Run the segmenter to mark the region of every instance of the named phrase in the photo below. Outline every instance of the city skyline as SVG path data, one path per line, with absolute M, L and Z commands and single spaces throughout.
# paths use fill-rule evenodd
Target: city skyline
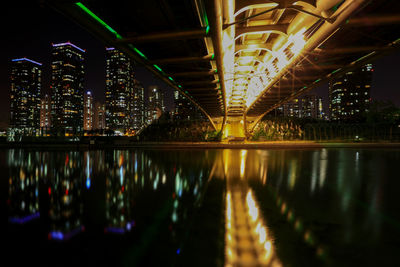
M 43 64 L 43 71 L 42 94 L 50 93 L 50 60 L 51 43 L 71 41 L 86 50 L 87 62 L 84 91 L 89 90 L 93 93 L 95 100 L 104 103 L 105 97 L 105 45 L 96 39 L 71 21 L 47 7 L 41 7 L 35 3 L 23 10 L 16 6 L 7 7 L 9 10 L 8 14 L 15 14 L 17 10 L 22 14 L 18 23 L 7 28 L 10 38 L 10 42 L 2 43 L 5 52 L 0 58 L 0 85 L 2 89 L 0 115 L 1 113 L 0 126 L 5 127 L 9 122 L 9 115 L 10 101 L 9 97 L 10 87 L 9 76 L 11 59 L 27 57 Z M 399 84 L 399 67 L 397 63 L 400 59 L 400 52 L 377 60 L 374 64 L 375 71 L 371 89 L 371 98 L 379 100 L 392 100 L 396 105 L 400 105 L 400 92 L 391 84 Z M 173 89 L 169 87 L 150 73 L 143 67 L 135 64 L 134 68 L 135 78 L 139 80 L 146 89 L 151 85 L 158 85 L 163 92 L 168 92 L 165 99 L 167 110 L 171 111 L 173 106 Z M 308 92 L 323 96 L 325 108 L 328 104 L 328 83 Z M 29 44 L 21 42 L 21 32 Z

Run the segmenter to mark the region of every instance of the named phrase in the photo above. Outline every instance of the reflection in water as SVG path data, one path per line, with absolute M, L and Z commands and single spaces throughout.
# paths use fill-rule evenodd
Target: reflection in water
M 10 150 L 8 153 L 9 179 L 9 196 L 7 201 L 10 215 L 9 220 L 12 223 L 23 224 L 40 217 L 39 206 L 39 167 L 31 162 L 37 160 L 38 152 L 34 152 L 24 153 L 21 151 Z
M 259 206 L 247 182 L 247 178 L 250 174 L 250 171 L 253 171 L 259 167 L 258 165 L 246 165 L 247 156 L 247 151 L 243 150 L 239 151 L 235 150 L 223 150 L 222 159 L 224 167 L 224 172 L 215 174 L 217 177 L 226 178 L 227 186 L 225 220 L 225 266 L 282 266 L 275 253 L 272 238 L 260 213 Z M 260 170 L 265 168 L 262 164 Z M 238 165 L 241 170 L 236 170 Z M 246 166 L 253 167 L 246 169 Z M 237 164 L 239 160 L 240 164 Z
M 83 165 L 82 159 L 79 152 L 64 152 L 55 155 L 56 159 L 52 163 L 65 161 L 63 165 L 56 165 L 51 166 L 51 170 L 48 177 L 46 177 L 48 181 L 48 191 L 50 205 L 49 212 L 49 217 L 51 224 L 48 236 L 49 239 L 66 240 L 79 233 L 84 229 L 82 222 L 83 204 L 82 193 L 84 180 L 82 179 L 83 175 L 81 173 Z
M 22 150 L 8 150 L 7 168 L 9 173 L 8 190 L 8 219 L 11 224 L 21 224 L 30 223 L 35 218 L 38 223 L 33 226 L 43 231 L 37 232 L 45 239 L 60 241 L 59 244 L 68 244 L 83 239 L 91 245 L 85 249 L 100 249 L 100 243 L 95 242 L 103 237 L 117 238 L 123 235 L 128 238 L 126 243 L 113 243 L 109 241 L 102 245 L 116 252 L 112 254 L 99 255 L 99 257 L 115 257 L 115 265 L 120 265 L 119 262 L 130 262 L 130 265 L 141 265 L 145 262 L 149 265 L 159 265 L 166 262 L 171 263 L 185 250 L 184 244 L 189 238 L 186 227 L 191 224 L 194 207 L 200 206 L 206 183 L 209 179 L 215 154 L 204 151 L 166 151 L 162 153 L 155 151 L 131 150 L 75 151 L 34 152 Z M 62 250 L 51 256 L 55 258 L 61 257 Z M 38 248 L 36 252 L 39 255 L 46 253 Z M 13 231 L 24 231 L 23 228 L 13 228 Z M 28 233 L 33 238 L 38 237 L 32 233 Z M 159 257 L 152 257 L 155 252 Z M 121 253 L 126 256 L 117 257 Z
M 104 230 L 106 232 L 121 234 L 128 232 L 135 226 L 135 222 L 132 217 L 132 213 L 131 204 L 133 203 L 132 198 L 133 189 L 135 181 L 134 177 L 130 174 L 133 174 L 131 161 L 125 160 L 130 157 L 128 151 L 106 151 L 106 164 L 108 172 L 106 175 L 106 219 L 108 223 Z
M 0 186 L 7 186 L 7 209 L 9 228 L 6 233 L 6 240 L 13 240 L 15 232 L 24 232 L 20 236 L 26 237 L 26 231 L 41 229 L 38 233 L 47 244 L 32 250 L 41 257 L 54 243 L 46 239 L 61 241 L 58 245 L 68 248 L 71 254 L 78 254 L 82 246 L 101 259 L 106 258 L 113 265 L 149 266 L 154 265 L 179 265 L 179 259 L 201 253 L 194 245 L 191 252 L 186 245 L 190 241 L 194 244 L 201 243 L 208 232 L 200 232 L 204 229 L 212 229 L 219 214 L 225 218 L 224 231 L 210 238 L 225 240 L 218 260 L 227 266 L 360 266 L 385 266 L 384 259 L 393 260 L 395 256 L 393 245 L 399 238 L 400 227 L 397 203 L 397 172 L 394 167 L 400 158 L 398 151 L 386 151 L 338 149 L 304 150 L 201 150 L 191 151 L 181 150 L 169 151 L 158 150 L 49 151 L 6 150 L 8 175 Z M 209 202 L 206 211 L 202 210 L 198 218 L 194 215 L 203 208 L 209 185 L 216 181 L 220 183 L 218 198 Z M 62 250 L 54 252 L 54 258 L 63 257 Z M 370 256 L 352 260 L 353 254 Z M 20 243 L 6 251 L 18 251 Z M 226 195 L 224 190 L 222 181 L 226 181 Z M 101 254 L 97 251 L 113 251 Z M 77 246 L 76 242 L 85 244 Z

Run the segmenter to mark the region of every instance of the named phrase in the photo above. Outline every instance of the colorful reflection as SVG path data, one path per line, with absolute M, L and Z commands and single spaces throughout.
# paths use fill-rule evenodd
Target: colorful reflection
M 8 157 L 9 175 L 8 184 L 8 197 L 7 202 L 10 215 L 8 219 L 10 223 L 20 224 L 24 224 L 40 217 L 39 206 L 39 179 L 40 171 L 37 163 L 40 156 L 40 152 L 31 152 L 25 153 L 20 150 L 8 150 Z
M 107 225 L 104 229 L 105 233 L 123 234 L 127 232 L 130 232 L 135 225 L 132 214 L 133 194 L 133 189 L 135 182 L 133 174 L 133 166 L 132 162 L 127 160 L 129 157 L 129 151 L 114 151 L 106 153 L 107 164 L 106 185 L 106 215 Z
M 84 183 L 82 170 L 84 165 L 82 156 L 80 152 L 76 151 L 72 152 L 56 153 L 54 162 L 65 162 L 61 165 L 52 166 L 49 176 L 46 177 L 48 186 L 47 190 L 49 201 L 49 210 L 50 228 L 48 236 L 49 239 L 58 240 L 67 240 L 76 235 L 85 229 L 82 223 L 83 205 L 83 195 Z

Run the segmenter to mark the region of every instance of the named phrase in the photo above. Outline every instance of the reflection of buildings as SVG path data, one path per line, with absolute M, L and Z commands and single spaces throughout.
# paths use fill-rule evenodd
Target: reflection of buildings
M 124 134 L 129 127 L 129 122 L 130 118 L 129 115 L 130 93 L 133 89 L 133 65 L 129 57 L 122 52 L 114 48 L 107 48 L 106 51 L 106 125 L 108 129 L 117 130 Z
M 341 77 L 331 80 L 329 84 L 329 99 L 330 119 L 336 121 L 356 121 L 361 120 L 364 113 L 368 111 L 370 100 L 370 90 L 372 79 L 372 73 L 373 71 L 372 64 L 367 64 L 360 69 L 346 73 Z
M 83 168 L 82 160 L 79 152 L 72 152 L 58 153 L 53 160 L 56 163 L 64 162 L 63 166 L 55 165 L 50 169 L 49 186 L 47 190 L 49 197 L 50 205 L 49 212 L 50 224 L 49 239 L 66 240 L 77 234 L 83 230 L 81 219 L 83 211 L 83 201 L 82 197 L 83 181 L 81 172 Z
M 49 132 L 51 125 L 51 100 L 50 96 L 46 94 L 41 100 L 40 115 L 40 127 L 42 131 L 42 133 L 47 133 L 48 130 Z
M 52 45 L 52 72 L 51 77 L 52 105 L 51 109 L 52 115 L 52 128 L 59 134 L 63 134 L 68 135 L 81 133 L 83 130 L 83 104 L 84 70 L 84 50 L 69 42 Z
M 91 130 L 94 128 L 93 121 L 94 112 L 93 111 L 93 97 L 91 91 L 87 91 L 84 98 L 84 130 L 87 131 Z
M 132 219 L 131 210 L 131 203 L 134 184 L 132 164 L 130 164 L 129 155 L 129 151 L 115 151 L 111 154 L 107 154 L 106 157 L 108 174 L 106 177 L 106 219 L 108 223 L 105 229 L 105 232 L 109 232 L 121 234 L 131 230 L 135 223 Z
M 24 224 L 40 216 L 39 207 L 39 170 L 38 168 L 39 152 L 28 152 L 21 150 L 10 149 L 8 152 L 9 182 L 8 180 L 9 186 L 8 201 L 10 217 L 9 218 L 9 222 L 13 223 Z
M 151 124 L 154 120 L 158 119 L 165 110 L 164 102 L 164 98 L 163 94 L 158 87 L 159 86 L 150 86 L 148 90 L 148 101 L 147 116 L 146 114 L 147 120 L 147 124 Z
M 10 75 L 11 84 L 11 90 L 10 94 L 11 100 L 10 115 L 10 127 L 20 131 L 26 135 L 37 135 L 40 122 L 40 101 L 41 79 L 41 68 L 42 64 L 26 58 L 12 59 L 11 76 Z

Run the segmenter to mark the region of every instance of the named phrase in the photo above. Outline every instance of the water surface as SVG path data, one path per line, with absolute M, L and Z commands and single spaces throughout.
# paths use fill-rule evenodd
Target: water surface
M 115 266 L 368 266 L 396 266 L 400 248 L 399 175 L 397 169 L 400 159 L 400 150 L 385 149 L 233 150 L 117 150 L 71 151 L 64 150 L 42 151 L 23 149 L 0 150 L 1 173 L 0 186 L 3 256 L 1 260 L 15 265 L 62 266 L 104 264 Z

